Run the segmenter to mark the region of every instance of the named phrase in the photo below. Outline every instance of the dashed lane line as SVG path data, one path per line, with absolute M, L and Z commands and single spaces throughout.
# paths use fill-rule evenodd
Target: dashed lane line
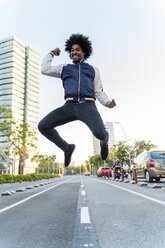
M 83 190 L 82 189 L 81 193 L 84 197 L 86 194 L 87 193 Z
M 124 188 L 120 186 L 109 183 L 102 181 L 98 181 L 97 179 L 91 178 L 91 179 L 100 183 L 104 183 L 109 185 L 123 190 L 128 192 L 139 196 L 147 199 L 158 203 L 162 205 L 165 205 L 165 202 L 160 200 L 158 200 L 154 198 L 148 196 L 134 191 L 127 189 Z
M 46 192 L 56 187 L 60 186 L 60 185 L 65 183 L 71 180 L 72 179 L 69 179 L 65 181 L 55 185 L 51 187 L 40 192 L 35 194 L 20 201 L 9 206 L 2 209 L 0 209 L 0 213 L 7 211 L 10 209 L 15 207 L 33 198 Z
M 100 248 L 100 246 L 95 227 L 93 220 L 92 215 L 87 196 L 83 182 L 81 180 L 78 203 L 77 210 L 77 214 L 75 226 L 74 235 L 72 244 L 72 248 L 78 248 L 87 247 Z
M 81 216 L 80 223 L 83 224 L 89 224 L 90 223 L 89 212 L 88 207 L 81 207 Z

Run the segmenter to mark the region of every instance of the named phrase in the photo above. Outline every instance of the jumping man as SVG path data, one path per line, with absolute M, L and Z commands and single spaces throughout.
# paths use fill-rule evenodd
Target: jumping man
M 88 37 L 81 34 L 72 34 L 65 43 L 65 51 L 68 52 L 73 63 L 71 64 L 65 64 L 54 66 L 51 65 L 53 58 L 60 55 L 60 49 L 56 48 L 46 55 L 42 64 L 41 72 L 46 75 L 63 79 L 62 80 L 65 94 L 65 104 L 62 106 L 54 110 L 47 115 L 39 122 L 38 127 L 39 131 L 48 139 L 64 151 L 64 163 L 66 168 L 70 163 L 72 154 L 75 148 L 75 144 L 69 144 L 61 138 L 55 127 L 65 124 L 72 121 L 79 120 L 85 123 L 89 128 L 95 137 L 100 140 L 101 152 L 101 156 L 102 160 L 106 160 L 108 153 L 108 134 L 104 126 L 103 122 L 95 104 L 96 97 L 100 102 L 101 104 L 109 108 L 113 108 L 116 104 L 114 99 L 110 100 L 103 90 L 101 81 L 99 71 L 95 66 L 88 64 L 85 60 L 89 58 L 92 53 L 92 44 Z

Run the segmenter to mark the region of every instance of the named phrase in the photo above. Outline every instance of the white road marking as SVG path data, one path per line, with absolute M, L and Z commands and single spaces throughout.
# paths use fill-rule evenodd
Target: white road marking
M 91 247 L 95 246 L 91 243 L 89 244 L 83 244 L 84 247 Z
M 81 207 L 81 217 L 80 222 L 81 224 L 85 224 L 90 223 L 90 221 L 88 207 Z
M 82 195 L 86 195 L 86 192 L 83 190 L 81 191 Z
M 39 195 L 45 193 L 45 192 L 50 190 L 66 182 L 66 181 L 70 181 L 72 179 L 68 179 L 70 180 L 67 180 L 58 184 L 55 185 L 51 187 L 40 192 L 35 194 L 20 201 L 16 203 L 2 209 L 0 209 L 0 213 L 4 212 L 21 204 Z
M 147 199 L 158 203 L 162 205 L 165 205 L 165 202 L 160 200 L 158 200 L 154 198 L 148 196 L 134 191 L 127 189 L 121 187 L 113 184 L 102 181 L 99 181 L 96 179 L 91 178 L 91 179 L 101 183 L 104 183 L 110 185 L 114 187 L 119 188 L 128 192 L 139 196 Z

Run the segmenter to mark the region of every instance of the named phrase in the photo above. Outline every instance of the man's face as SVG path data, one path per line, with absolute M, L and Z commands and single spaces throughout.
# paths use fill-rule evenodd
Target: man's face
M 85 54 L 82 49 L 79 45 L 76 44 L 72 46 L 70 56 L 71 54 L 71 59 L 72 59 L 74 63 L 78 63 L 85 58 L 84 57 Z

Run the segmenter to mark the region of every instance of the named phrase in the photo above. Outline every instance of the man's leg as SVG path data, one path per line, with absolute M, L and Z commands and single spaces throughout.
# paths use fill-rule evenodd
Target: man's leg
M 100 140 L 101 152 L 101 158 L 105 161 L 108 155 L 108 137 L 109 139 L 108 133 L 105 128 L 101 117 L 98 111 L 94 102 L 85 102 L 80 105 L 79 117 L 79 121 L 80 120 L 86 124 L 88 126 L 95 137 Z
M 61 149 L 64 151 L 65 155 L 65 166 L 68 166 L 70 162 L 71 156 L 75 148 L 75 145 L 71 144 L 69 144 L 64 140 L 63 140 L 59 134 L 54 128 L 61 125 L 65 124 L 72 121 L 76 120 L 76 118 L 73 112 L 73 108 L 72 110 L 67 103 L 61 107 L 56 109 L 51 112 L 46 116 L 39 122 L 38 127 L 39 130 L 45 137 L 51 141 Z

